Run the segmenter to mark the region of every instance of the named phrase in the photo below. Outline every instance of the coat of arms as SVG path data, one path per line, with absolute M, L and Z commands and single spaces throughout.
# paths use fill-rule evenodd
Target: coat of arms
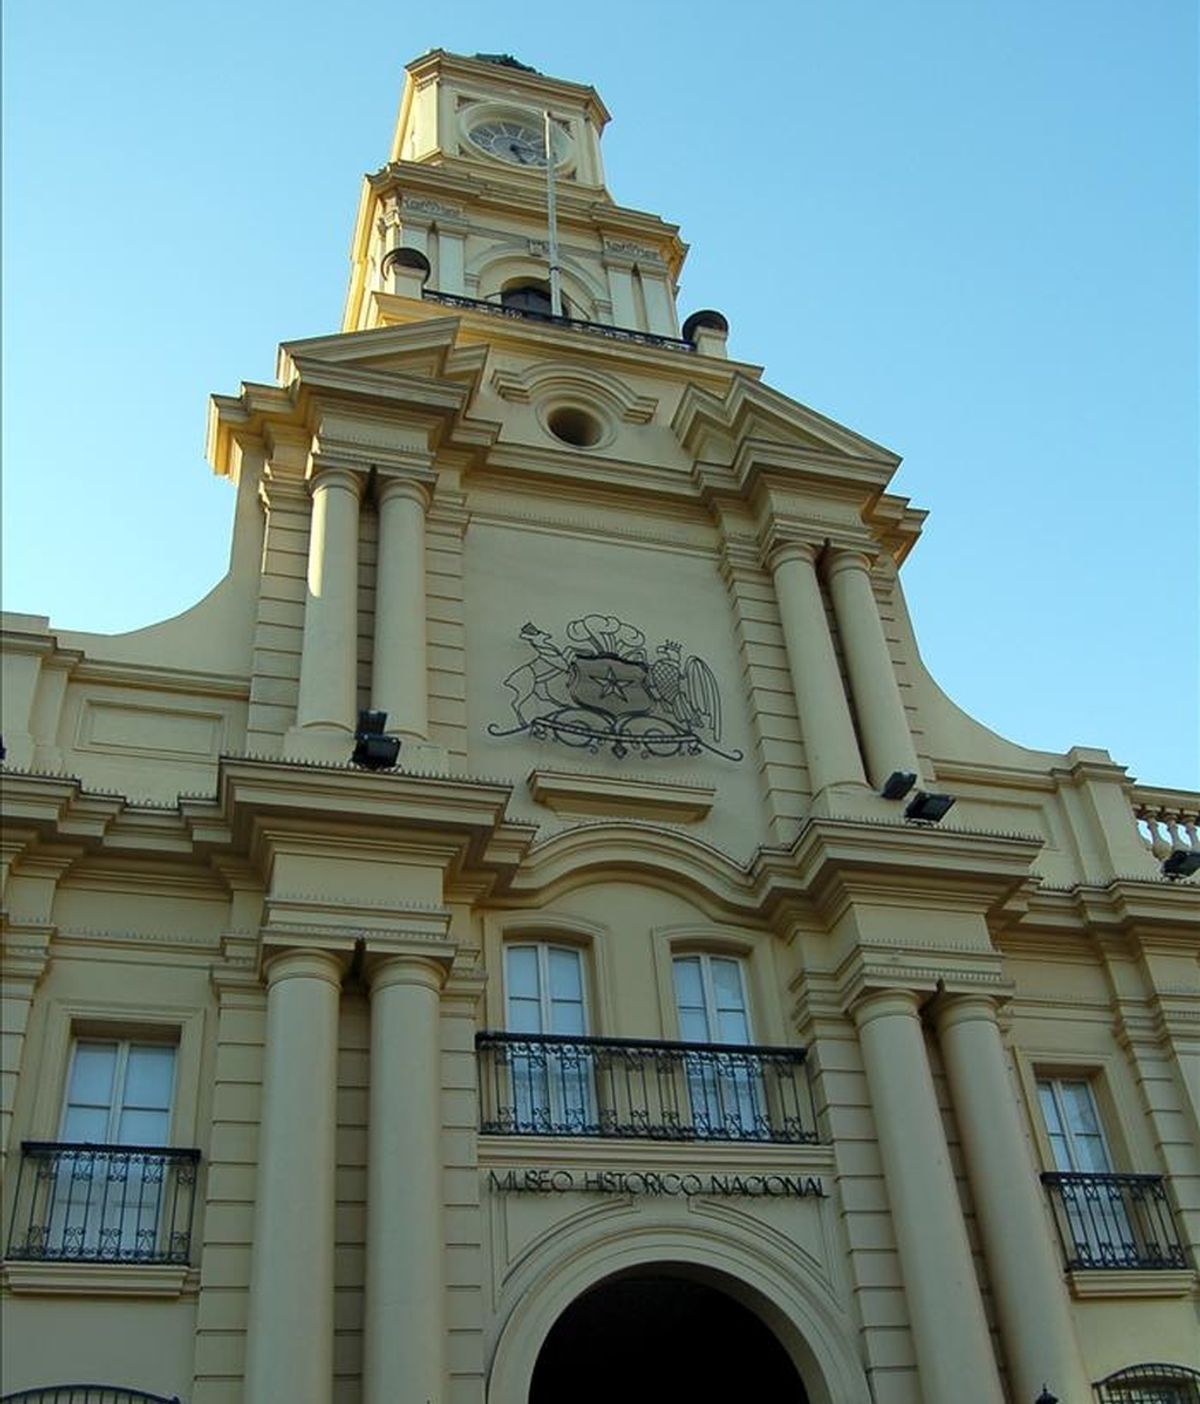
M 681 643 L 666 639 L 649 659 L 642 630 L 612 615 L 589 614 L 566 625 L 567 644 L 559 645 L 550 633 L 528 621 L 518 633 L 533 655 L 504 679 L 518 724 L 507 728 L 489 724 L 488 733 L 496 737 L 526 733 L 538 740 L 550 739 L 595 753 L 607 748 L 618 760 L 634 750 L 643 758 L 698 755 L 704 750 L 737 762 L 744 753 L 719 748 L 722 726 L 720 692 L 713 671 L 701 657 L 685 654 Z

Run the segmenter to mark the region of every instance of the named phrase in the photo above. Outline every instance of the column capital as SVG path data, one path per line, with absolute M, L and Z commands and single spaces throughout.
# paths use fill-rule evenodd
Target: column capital
M 904 986 L 885 986 L 868 989 L 856 995 L 847 1005 L 847 1010 L 855 1021 L 856 1027 L 861 1029 L 876 1018 L 900 1016 L 919 1020 L 923 1001 L 922 993 Z
M 343 463 L 327 461 L 314 453 L 310 461 L 307 475 L 311 492 L 321 488 L 337 488 L 352 492 L 358 500 L 362 498 L 365 482 L 365 473 L 361 470 Z
M 263 970 L 268 989 L 288 979 L 313 979 L 322 980 L 340 990 L 343 978 L 349 964 L 346 954 L 313 947 L 286 946 L 275 948 L 265 947 L 263 957 Z
M 999 1030 L 999 1013 L 1001 1004 L 1011 996 L 1012 989 L 989 992 L 976 990 L 961 992 L 941 992 L 929 1005 L 939 1031 L 943 1032 L 960 1024 L 977 1021 L 995 1025 Z
M 762 544 L 762 559 L 767 569 L 773 572 L 780 566 L 792 561 L 802 561 L 814 567 L 824 547 L 823 541 L 798 537 L 786 536 L 772 531 Z
M 825 553 L 823 563 L 826 576 L 831 579 L 836 575 L 844 571 L 857 571 L 869 575 L 879 553 L 863 545 L 850 545 L 832 544 Z
M 366 977 L 372 996 L 385 989 L 397 986 L 413 986 L 427 989 L 439 995 L 445 984 L 453 957 L 413 952 L 368 956 L 365 968 Z
M 432 496 L 432 471 L 417 469 L 412 473 L 379 472 L 374 489 L 376 505 L 381 505 L 387 501 L 397 499 L 405 499 L 415 502 L 424 511 L 428 510 Z

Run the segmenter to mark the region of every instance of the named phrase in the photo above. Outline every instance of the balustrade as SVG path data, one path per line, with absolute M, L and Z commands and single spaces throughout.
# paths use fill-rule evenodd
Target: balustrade
M 84 1383 L 76 1383 L 25 1389 L 0 1396 L 0 1404 L 182 1404 L 178 1396 L 165 1396 L 127 1387 Z
M 11 1259 L 48 1261 L 186 1264 L 189 1260 L 199 1150 L 155 1147 L 24 1141 L 7 1253 Z
M 1155 1362 L 1127 1367 L 1107 1377 L 1094 1387 L 1098 1404 L 1200 1404 L 1200 1371 L 1187 1367 Z
M 796 1048 L 484 1032 L 476 1036 L 481 1095 L 481 1131 L 486 1134 L 568 1136 L 669 1141 L 711 1141 L 804 1143 L 816 1140 L 803 1064 L 804 1050 Z
M 423 293 L 424 299 L 452 307 L 520 320 L 534 321 L 612 339 L 691 354 L 697 349 L 692 342 L 655 333 L 563 316 L 528 308 L 519 307 L 426 288 Z
M 1200 797 L 1183 793 L 1138 788 L 1133 795 L 1133 809 L 1139 833 L 1148 850 L 1160 862 L 1179 851 L 1200 854 Z
M 1162 1177 L 1152 1174 L 1045 1172 L 1040 1178 L 1048 1190 L 1067 1270 L 1116 1269 L 1146 1269 L 1185 1270 L 1188 1265 Z

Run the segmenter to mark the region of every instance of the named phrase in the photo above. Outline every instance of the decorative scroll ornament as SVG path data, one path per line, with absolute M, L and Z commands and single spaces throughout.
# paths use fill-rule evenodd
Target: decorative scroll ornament
M 710 753 L 739 762 L 744 753 L 721 749 L 721 703 L 718 683 L 709 665 L 695 654 L 684 658 L 682 645 L 670 639 L 658 646 L 653 661 L 648 660 L 643 631 L 614 616 L 590 614 L 567 624 L 568 643 L 560 648 L 551 634 L 529 621 L 518 632 L 534 655 L 504 679 L 518 725 L 506 728 L 490 723 L 488 733 L 499 738 L 524 733 L 538 740 L 552 740 L 596 754 L 607 748 L 618 760 L 633 751 L 644 759 Z

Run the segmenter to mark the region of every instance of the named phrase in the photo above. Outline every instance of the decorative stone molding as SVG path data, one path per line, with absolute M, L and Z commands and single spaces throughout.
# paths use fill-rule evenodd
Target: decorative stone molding
M 0 1268 L 0 1280 L 9 1291 L 23 1295 L 125 1298 L 176 1298 L 193 1295 L 199 1290 L 200 1275 L 198 1270 L 184 1265 L 138 1263 L 25 1262 L 9 1260 Z
M 605 239 L 603 248 L 606 261 L 615 262 L 646 264 L 658 270 L 665 268 L 665 261 L 659 251 L 651 247 L 630 240 L 612 239 Z
M 1092 1271 L 1077 1270 L 1067 1274 L 1072 1296 L 1080 1300 L 1097 1299 L 1164 1297 L 1188 1297 L 1197 1287 L 1197 1274 L 1192 1271 L 1137 1270 L 1131 1269 L 1103 1269 Z
M 402 200 L 402 212 L 459 220 L 464 218 L 464 211 L 463 207 L 424 196 L 405 195 Z
M 492 375 L 491 386 L 502 399 L 515 403 L 529 403 L 536 398 L 577 397 L 587 400 L 597 399 L 623 422 L 642 424 L 651 422 L 658 407 L 658 400 L 632 391 L 618 376 L 590 368 L 580 370 L 573 366 L 551 362 L 537 362 L 520 372 L 498 369 Z
M 529 773 L 527 782 L 534 799 L 557 813 L 633 815 L 647 819 L 658 818 L 692 823 L 707 816 L 716 797 L 716 787 L 704 784 L 535 769 Z

